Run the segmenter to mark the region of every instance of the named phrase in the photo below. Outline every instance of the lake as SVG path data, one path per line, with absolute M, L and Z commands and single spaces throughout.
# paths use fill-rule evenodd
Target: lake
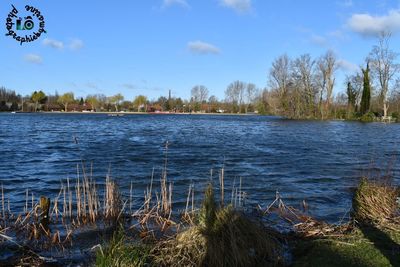
M 173 182 L 174 190 L 173 201 L 179 208 L 184 204 L 189 184 L 195 183 L 199 200 L 200 190 L 210 179 L 213 168 L 214 184 L 218 185 L 218 172 L 224 165 L 227 196 L 233 182 L 237 183 L 242 179 L 243 189 L 247 194 L 247 206 L 258 204 L 264 207 L 275 198 L 275 192 L 279 190 L 285 202 L 299 207 L 304 198 L 310 206 L 310 214 L 331 222 L 337 222 L 350 209 L 352 191 L 361 175 L 366 174 L 372 175 L 376 172 L 386 173 L 388 168 L 394 174 L 396 184 L 400 181 L 398 176 L 399 164 L 397 159 L 399 152 L 400 124 L 365 123 L 338 121 L 296 121 L 264 116 L 180 115 L 126 115 L 122 117 L 111 117 L 104 114 L 0 114 L 0 181 L 4 185 L 5 195 L 10 197 L 12 211 L 22 211 L 25 201 L 25 189 L 32 190 L 36 196 L 43 195 L 54 197 L 59 193 L 61 180 L 76 178 L 76 166 L 82 161 L 93 166 L 93 175 L 97 181 L 103 182 L 109 170 L 124 194 L 128 196 L 131 181 L 133 185 L 135 198 L 139 203 L 149 182 L 153 168 L 156 181 L 160 177 L 165 159 L 165 144 L 168 140 L 168 179 Z

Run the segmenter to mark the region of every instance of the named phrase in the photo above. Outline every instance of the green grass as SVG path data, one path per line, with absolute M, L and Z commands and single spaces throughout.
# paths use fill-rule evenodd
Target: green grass
M 144 245 L 137 245 L 127 244 L 125 235 L 124 231 L 120 229 L 115 232 L 112 238 L 107 245 L 103 248 L 99 249 L 96 256 L 96 266 L 107 267 L 132 267 L 151 266 L 151 261 L 149 256 L 150 248 Z
M 376 267 L 385 266 L 400 266 L 400 234 L 395 232 L 383 231 L 376 229 L 356 229 L 354 232 L 340 239 L 321 239 L 298 242 L 294 251 L 295 261 L 293 267 L 312 266 L 324 266 L 339 267 L 352 266 L 357 267 L 372 266 Z
M 353 209 L 352 216 L 357 225 L 353 231 L 339 238 L 317 239 L 310 239 L 295 242 L 294 257 L 294 261 L 293 266 L 297 267 L 306 266 L 329 266 L 334 267 L 355 266 L 369 266 L 380 267 L 391 266 L 400 267 L 400 227 L 397 216 L 398 214 L 398 205 L 396 202 L 399 192 L 398 188 L 389 185 L 382 182 L 373 182 L 367 179 L 362 179 L 357 189 L 353 198 Z
M 189 228 L 170 239 L 162 240 L 150 246 L 127 244 L 123 230 L 117 231 L 105 249 L 97 252 L 96 266 L 159 266 L 281 266 L 285 264 L 281 239 L 258 223 L 249 219 L 243 214 L 236 211 L 230 206 L 223 208 L 216 206 L 211 185 L 206 192 L 202 207 L 197 218 L 198 224 Z M 309 266 L 348 267 L 362 267 L 366 266 L 381 267 L 389 266 L 400 267 L 400 227 L 398 217 L 398 205 L 395 201 L 398 195 L 398 188 L 376 183 L 363 179 L 354 195 L 352 216 L 355 223 L 353 229 L 337 237 L 323 238 L 315 236 L 306 238 L 296 234 L 290 243 L 293 260 L 290 266 L 297 267 Z

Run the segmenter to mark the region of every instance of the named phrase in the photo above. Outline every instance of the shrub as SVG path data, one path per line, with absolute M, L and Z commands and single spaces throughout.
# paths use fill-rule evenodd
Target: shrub
M 398 122 L 399 120 L 399 113 L 397 112 L 393 112 L 392 114 L 391 112 L 391 117 L 396 121 Z
M 373 112 L 369 112 L 365 114 L 360 117 L 360 121 L 363 122 L 373 122 L 375 119 L 375 114 Z

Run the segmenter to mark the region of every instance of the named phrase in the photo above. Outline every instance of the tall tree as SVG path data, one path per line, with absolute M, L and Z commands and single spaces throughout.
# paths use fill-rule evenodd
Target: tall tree
M 387 117 L 389 107 L 388 100 L 388 94 L 395 80 L 395 76 L 400 70 L 400 65 L 396 61 L 398 54 L 393 51 L 389 48 L 389 42 L 392 35 L 388 32 L 382 32 L 379 37 L 378 45 L 375 45 L 371 51 L 369 61 L 370 59 L 372 70 L 373 72 L 378 79 L 378 83 L 380 87 L 380 102 L 382 106 L 383 112 L 383 116 Z
M 35 104 L 35 112 L 37 112 L 38 106 L 38 104 L 46 99 L 46 97 L 45 93 L 40 90 L 41 91 L 34 91 L 31 97 L 32 100 Z
M 287 99 L 289 83 L 291 82 L 291 77 L 290 68 L 291 62 L 288 56 L 285 54 L 275 59 L 270 70 L 269 75 L 269 83 L 271 88 L 278 91 L 280 103 L 280 107 L 284 112 L 288 107 L 288 101 Z
M 204 85 L 195 85 L 191 90 L 191 98 L 196 110 L 197 111 L 201 110 L 200 109 L 201 104 L 207 100 L 209 91 L 208 90 Z
M 369 112 L 370 107 L 371 93 L 371 87 L 369 74 L 370 72 L 369 63 L 367 63 L 367 65 L 366 69 L 362 69 L 363 77 L 363 89 L 360 107 L 360 113 L 363 115 Z
M 225 97 L 227 102 L 231 104 L 232 113 L 233 112 L 238 112 L 238 105 L 240 106 L 242 100 L 241 97 L 243 97 L 243 93 L 246 86 L 247 85 L 243 82 L 239 81 L 236 81 L 228 85 L 227 89 L 225 91 Z
M 328 113 L 332 98 L 332 96 L 335 83 L 335 73 L 338 67 L 338 66 L 335 54 L 330 50 L 328 50 L 318 61 L 317 65 L 320 73 L 320 76 L 323 82 L 319 84 L 323 85 L 320 101 L 322 98 L 323 92 L 325 92 L 326 99 L 325 102 L 325 109 Z M 323 113 L 321 108 L 321 114 L 323 118 Z M 322 104 L 321 107 L 322 109 Z
M 352 84 L 349 80 L 347 83 L 347 90 L 346 90 L 348 106 L 348 112 L 354 111 L 355 107 L 356 107 L 356 103 L 357 93 Z
M 94 111 L 96 110 L 98 106 L 100 101 L 99 100 L 97 96 L 95 95 L 88 95 L 86 98 L 86 102 L 90 105 L 92 110 Z
M 118 107 L 120 103 L 120 102 L 124 100 L 124 98 L 122 94 L 119 93 L 115 95 L 110 97 L 110 102 L 114 105 L 116 113 L 117 112 L 119 111 Z
M 160 106 L 163 112 L 164 111 L 168 111 L 169 109 L 168 99 L 164 96 L 160 96 L 156 102 L 155 103 L 155 104 Z
M 215 95 L 211 95 L 208 100 L 209 108 L 208 112 L 216 112 L 218 107 L 218 99 Z
M 315 100 L 317 92 L 314 83 L 314 68 L 315 62 L 309 54 L 304 54 L 299 57 L 292 62 L 292 79 L 294 83 L 293 102 L 296 106 L 295 113 L 296 111 L 295 117 L 311 116 L 315 116 L 314 108 Z
M 208 91 L 207 87 L 206 87 L 202 85 L 195 85 L 191 90 L 191 97 L 192 97 L 194 102 L 201 103 L 204 101 L 206 101 L 208 97 Z
M 246 108 L 245 112 L 247 113 L 248 109 L 250 105 L 254 104 L 255 99 L 257 95 L 257 90 L 256 85 L 252 83 L 248 83 L 246 87 Z
M 139 111 L 144 108 L 147 102 L 147 97 L 143 95 L 140 95 L 136 96 L 133 102 L 133 106 L 137 109 L 137 112 L 141 112 Z
M 74 94 L 71 92 L 69 92 L 62 95 L 58 98 L 58 103 L 62 104 L 64 107 L 65 112 L 69 111 L 68 110 L 68 106 L 69 104 L 74 102 Z

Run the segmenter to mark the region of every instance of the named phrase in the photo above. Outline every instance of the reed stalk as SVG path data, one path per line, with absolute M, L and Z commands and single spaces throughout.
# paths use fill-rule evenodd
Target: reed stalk
M 29 193 L 27 188 L 26 190 L 26 194 L 25 198 L 26 196 L 26 201 L 24 209 L 24 210 L 25 215 L 28 211 L 28 205 Z
M 223 166 L 220 172 L 220 204 L 222 208 L 224 205 L 224 168 Z
M 4 220 L 5 218 L 5 204 L 4 191 L 3 182 L 1 186 L 2 200 L 2 216 Z

